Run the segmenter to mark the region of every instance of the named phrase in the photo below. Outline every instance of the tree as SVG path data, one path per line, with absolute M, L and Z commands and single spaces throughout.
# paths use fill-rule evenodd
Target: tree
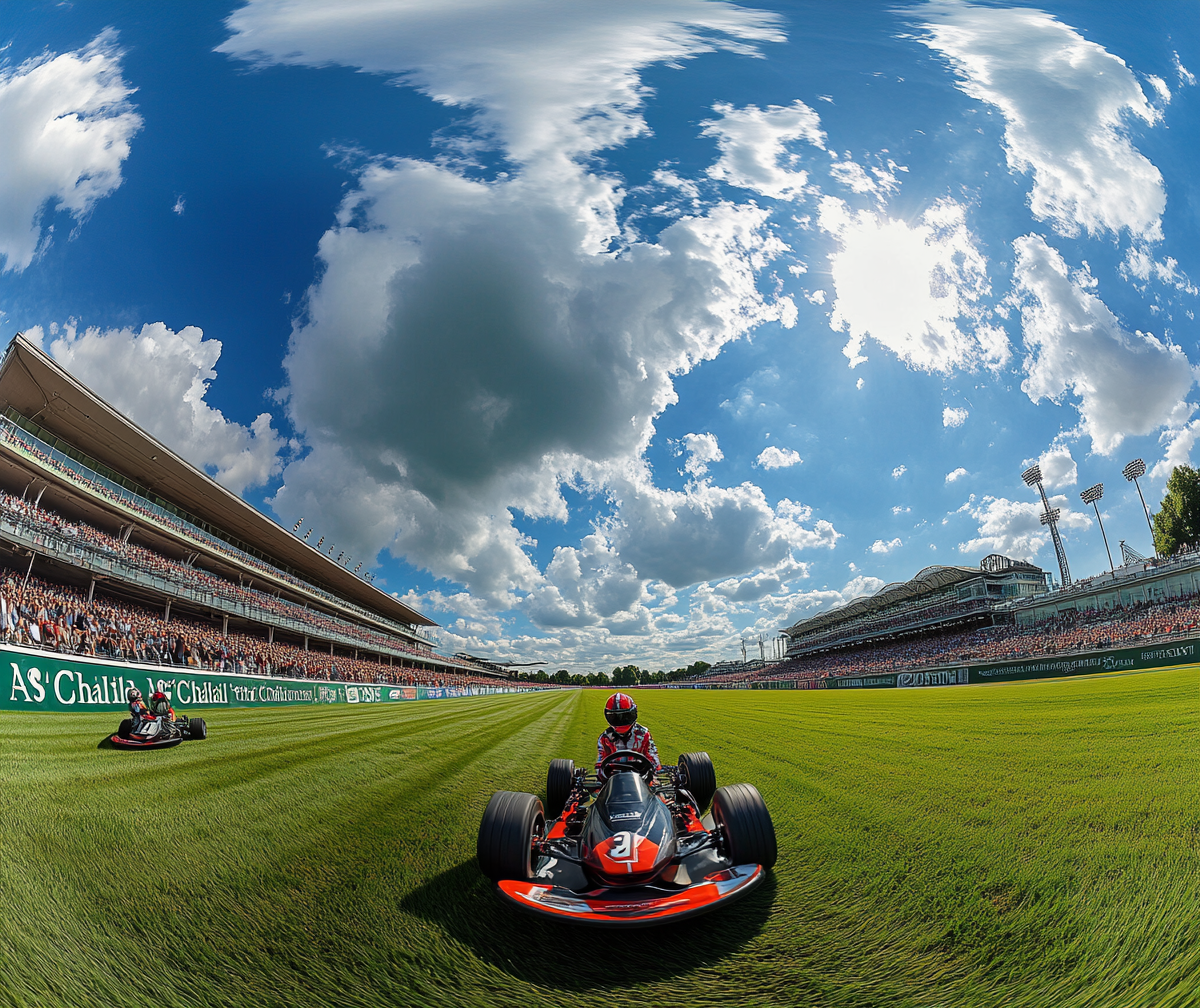
M 629 666 L 614 668 L 611 677 L 611 681 L 614 686 L 634 686 L 638 684 L 641 675 L 641 671 L 636 665 L 627 665 Z
M 1154 517 L 1154 541 L 1157 552 L 1162 556 L 1171 556 L 1183 546 L 1193 546 L 1200 542 L 1200 472 L 1187 465 L 1177 465 L 1167 481 L 1165 494 L 1158 512 Z

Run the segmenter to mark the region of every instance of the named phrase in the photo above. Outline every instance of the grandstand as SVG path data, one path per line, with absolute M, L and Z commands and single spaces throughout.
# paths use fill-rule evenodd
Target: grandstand
M 284 529 L 152 437 L 71 376 L 19 333 L 0 358 L 0 564 L 9 569 L 0 603 L 4 639 L 94 653 L 100 636 L 90 632 L 88 611 L 103 608 L 120 616 L 106 619 L 106 646 L 138 660 L 177 661 L 176 639 L 193 640 L 208 664 L 217 656 L 232 665 L 237 652 L 254 671 L 297 669 L 301 674 L 401 682 L 496 678 L 500 670 L 437 654 L 427 632 L 437 624 Z M 42 612 L 30 604 L 40 597 Z
M 785 658 L 791 659 L 821 652 L 955 630 L 973 629 L 994 624 L 997 611 L 1012 601 L 1045 594 L 1049 589 L 1047 572 L 1031 564 L 995 554 L 985 557 L 978 568 L 967 566 L 929 566 L 906 582 L 889 584 L 876 593 L 800 621 L 783 631 L 790 638 Z

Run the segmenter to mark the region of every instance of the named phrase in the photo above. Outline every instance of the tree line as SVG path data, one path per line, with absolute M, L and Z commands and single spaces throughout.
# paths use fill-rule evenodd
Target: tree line
M 587 674 L 571 673 L 564 668 L 550 674 L 543 670 L 531 673 L 517 673 L 516 679 L 526 682 L 581 686 L 626 686 L 647 685 L 681 681 L 705 673 L 711 666 L 709 662 L 697 661 L 688 666 L 668 671 L 649 671 L 632 664 L 621 667 L 614 667 L 611 673 L 597 672 Z

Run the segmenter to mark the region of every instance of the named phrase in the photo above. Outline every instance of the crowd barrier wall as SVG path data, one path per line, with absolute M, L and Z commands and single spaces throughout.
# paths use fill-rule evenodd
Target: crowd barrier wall
M 125 691 L 135 686 L 147 696 L 158 689 L 165 693 L 178 711 L 194 708 L 395 702 L 531 691 L 529 687 L 491 686 L 435 687 L 297 679 L 208 671 L 190 667 L 116 663 L 87 657 L 66 657 L 53 652 L 6 645 L 0 648 L 3 689 L 0 693 L 0 710 L 79 712 L 125 710 Z
M 1066 657 L 1046 657 L 980 665 L 964 665 L 919 671 L 886 673 L 849 677 L 832 677 L 816 682 L 789 680 L 755 683 L 753 688 L 821 688 L 838 689 L 934 687 L 1053 678 L 1106 673 L 1145 671 L 1200 663 L 1200 640 L 1170 642 L 1164 645 L 1102 650 L 1076 654 Z

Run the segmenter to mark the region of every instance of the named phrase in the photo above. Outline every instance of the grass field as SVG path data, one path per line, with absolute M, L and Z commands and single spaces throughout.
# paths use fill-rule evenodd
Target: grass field
M 1200 1005 L 1200 725 L 1196 669 L 1111 678 L 936 690 L 840 692 L 642 691 L 637 699 L 665 757 L 707 748 L 722 782 L 751 781 L 763 792 L 780 834 L 780 861 L 766 887 L 724 912 L 668 928 L 619 934 L 582 930 L 517 914 L 494 899 L 472 861 L 481 808 L 495 789 L 540 791 L 550 757 L 591 758 L 605 694 L 593 691 L 342 708 L 210 711 L 210 740 L 156 753 L 122 753 L 97 746 L 117 720 L 109 715 L 0 715 L 0 1003 L 8 1005 L 598 1005 L 1027 1006 L 1031 1008 Z

